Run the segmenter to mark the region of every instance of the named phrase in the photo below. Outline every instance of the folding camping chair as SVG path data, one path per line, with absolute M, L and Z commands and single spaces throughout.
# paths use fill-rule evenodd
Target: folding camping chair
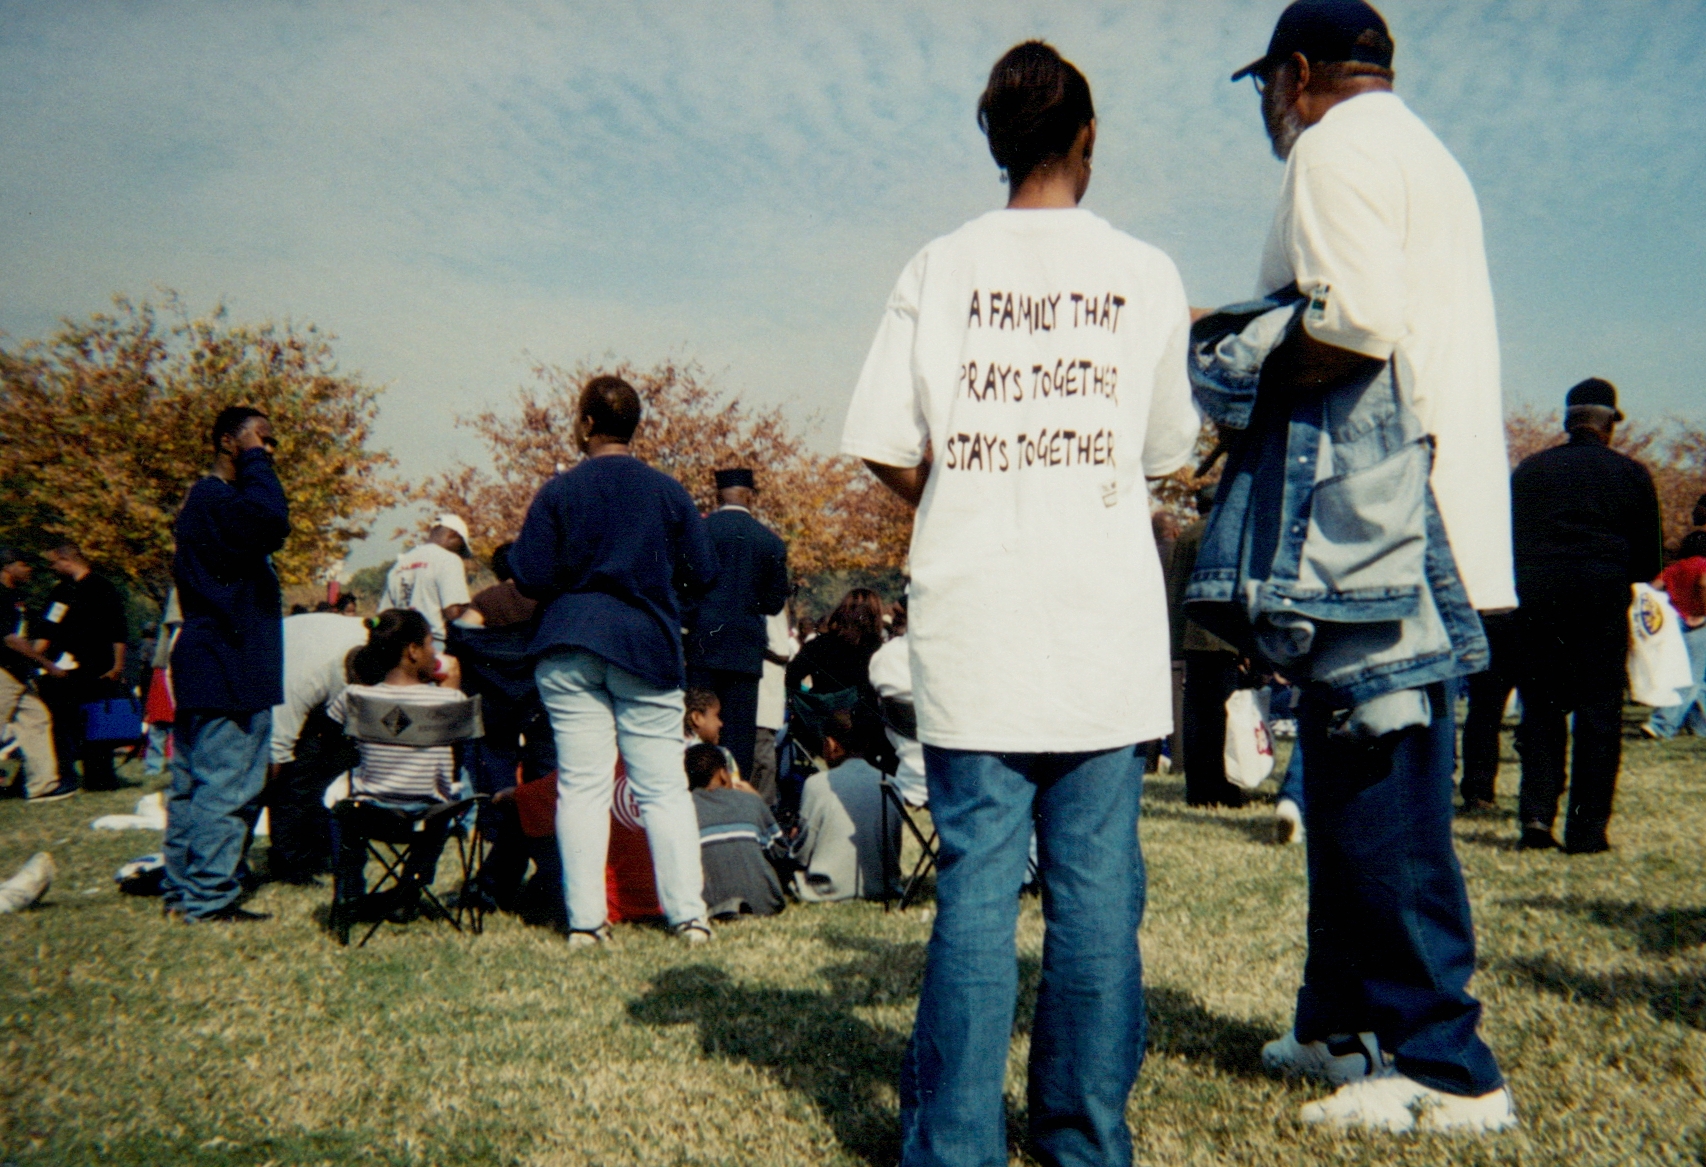
M 463 891 L 477 882 L 484 849 L 476 811 L 487 796 L 479 795 L 432 805 L 401 804 L 361 794 L 352 786 L 352 794 L 332 808 L 340 839 L 331 924 L 340 943 L 347 946 L 355 923 L 372 921 L 357 947 L 364 946 L 384 921 L 400 914 L 405 921 L 415 912 L 449 924 L 457 931 L 478 934 L 483 930 L 483 897 L 459 893 L 453 906 L 447 906 L 431 888 L 446 840 L 454 837 Z M 467 702 L 429 707 L 349 695 L 345 734 L 361 741 L 428 747 L 461 744 L 482 736 L 479 696 Z M 348 847 L 361 848 L 360 868 L 355 870 L 354 891 L 344 869 Z M 370 884 L 365 876 L 368 860 L 377 860 L 381 871 Z

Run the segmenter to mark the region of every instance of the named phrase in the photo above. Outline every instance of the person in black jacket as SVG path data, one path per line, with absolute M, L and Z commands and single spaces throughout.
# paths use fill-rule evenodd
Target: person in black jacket
M 188 922 L 210 920 L 240 922 L 267 918 L 237 906 L 246 837 L 257 814 L 270 756 L 271 709 L 283 700 L 283 643 L 280 585 L 269 560 L 289 535 L 288 505 L 272 462 L 273 432 L 268 416 L 253 407 L 233 406 L 221 411 L 211 431 L 215 457 L 211 473 L 191 487 L 174 528 L 176 547 L 173 570 L 184 620 L 170 659 L 177 707 L 165 842 L 164 908 L 169 916 Z
M 690 616 L 691 635 L 687 647 L 687 684 L 717 692 L 724 726 L 722 744 L 732 753 L 743 777 L 752 777 L 757 724 L 758 694 L 768 640 L 765 617 L 780 612 L 789 594 L 786 547 L 780 538 L 754 518 L 750 509 L 756 494 L 753 471 L 739 467 L 714 472 L 720 505 L 704 522 L 719 561 L 716 583 Z
M 1570 441 L 1526 458 L 1512 476 L 1513 531 L 1522 657 L 1519 685 L 1523 705 L 1521 786 L 1519 800 L 1522 848 L 1557 848 L 1552 829 L 1565 779 L 1565 748 L 1572 731 L 1565 720 L 1573 713 L 1573 746 L 1563 847 L 1570 853 L 1604 852 L 1621 752 L 1621 706 L 1625 688 L 1631 584 L 1652 579 L 1662 567 L 1662 527 L 1655 489 L 1647 469 L 1609 447 L 1620 414 L 1614 385 L 1592 377 L 1571 388 L 1566 398 L 1565 426 Z
M 113 741 L 91 742 L 86 739 L 84 705 L 123 695 L 128 632 L 124 597 L 113 583 L 95 572 L 76 543 L 66 542 L 46 553 L 47 566 L 61 579 L 46 598 L 41 627 L 47 638 L 40 648 L 65 671 L 60 676 L 46 675 L 41 682 L 41 696 L 52 712 L 54 738 L 62 789 L 76 787 L 76 762 L 82 763 L 82 789 L 93 791 L 118 789 L 113 762 Z

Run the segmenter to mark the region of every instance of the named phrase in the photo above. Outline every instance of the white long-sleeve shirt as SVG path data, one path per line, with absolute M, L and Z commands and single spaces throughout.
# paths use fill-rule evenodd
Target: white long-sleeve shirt
M 343 661 L 351 649 L 366 644 L 367 630 L 362 619 L 329 613 L 307 613 L 286 618 L 283 622 L 284 667 L 284 701 L 272 709 L 271 759 L 276 765 L 293 761 L 296 745 L 309 712 L 333 699 L 347 687 Z

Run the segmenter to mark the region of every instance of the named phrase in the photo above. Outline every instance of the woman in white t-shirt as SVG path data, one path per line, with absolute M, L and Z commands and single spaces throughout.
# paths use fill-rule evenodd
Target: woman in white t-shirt
M 907 265 L 890 297 L 848 412 L 842 447 L 918 508 L 910 552 L 909 647 L 919 739 L 925 744 L 930 808 L 941 839 L 938 909 L 920 1005 L 901 1081 L 902 1163 L 1006 1161 L 1002 1085 L 1016 988 L 1014 925 L 1034 820 L 1048 928 L 1030 1059 L 1032 1138 L 1050 1161 L 1129 1163 L 1124 1107 L 1142 1057 L 1144 1010 L 1135 934 L 1143 903 L 1142 862 L 1135 835 L 1143 759 L 1134 747 L 1171 730 L 1170 655 L 1163 581 L 1154 545 L 1146 478 L 1167 475 L 1187 463 L 1200 428 L 1187 382 L 1188 301 L 1172 261 L 1077 205 L 1088 186 L 1097 127 L 1087 81 L 1049 45 L 1033 41 L 1014 48 L 994 66 L 977 115 L 1011 190 L 1007 204 L 930 243 Z

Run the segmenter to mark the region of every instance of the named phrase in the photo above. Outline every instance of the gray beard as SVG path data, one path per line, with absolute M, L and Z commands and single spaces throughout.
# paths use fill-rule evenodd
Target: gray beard
M 1270 137 L 1274 154 L 1280 161 L 1287 161 L 1301 133 L 1307 128 L 1296 108 L 1293 106 L 1286 109 L 1280 117 L 1280 124 L 1276 127 L 1270 127 Z

